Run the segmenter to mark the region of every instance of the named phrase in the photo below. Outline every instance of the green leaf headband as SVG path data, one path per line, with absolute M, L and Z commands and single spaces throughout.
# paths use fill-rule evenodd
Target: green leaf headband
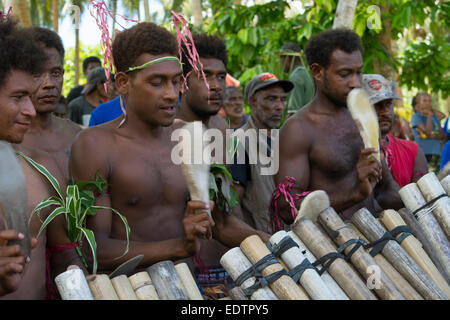
M 179 62 L 179 63 L 182 68 L 182 64 L 180 60 L 176 57 L 170 56 L 166 56 L 168 57 L 164 57 L 153 60 L 146 63 L 140 66 L 134 67 L 130 67 L 126 72 L 126 73 L 138 70 L 144 69 L 154 64 L 165 61 L 175 61 Z

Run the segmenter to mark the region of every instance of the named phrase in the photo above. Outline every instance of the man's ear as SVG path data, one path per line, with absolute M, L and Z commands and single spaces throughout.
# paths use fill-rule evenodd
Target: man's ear
M 124 72 L 118 72 L 115 77 L 116 77 L 115 80 L 116 89 L 119 93 L 120 95 L 124 95 L 128 94 L 130 82 L 131 80 L 129 75 Z
M 317 63 L 313 63 L 310 67 L 311 73 L 313 77 L 316 81 L 323 82 L 325 69 L 320 65 Z
M 255 94 L 253 95 L 249 98 L 248 103 L 253 113 L 254 109 L 256 109 L 257 101 L 257 100 Z

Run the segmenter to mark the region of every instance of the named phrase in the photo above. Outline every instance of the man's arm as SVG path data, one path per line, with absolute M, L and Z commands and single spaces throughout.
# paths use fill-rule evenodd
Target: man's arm
M 199 248 L 198 238 L 207 235 L 210 225 L 214 224 L 206 213 L 194 214 L 197 209 L 206 209 L 206 205 L 197 201 L 188 202 L 183 222 L 184 237 L 157 242 L 140 242 L 130 240 L 128 254 L 122 257 L 128 241 L 120 239 L 111 238 L 113 213 L 109 210 L 98 210 L 96 215 L 88 217 L 87 227 L 94 232 L 97 243 L 99 269 L 111 270 L 136 255 L 144 254 L 144 258 L 141 263 L 142 267 L 164 260 L 176 260 L 194 255 Z M 108 182 L 110 169 L 107 150 L 99 150 L 99 144 L 112 145 L 104 134 L 99 134 L 99 130 L 92 128 L 81 133 L 72 147 L 70 162 L 70 173 L 74 180 L 88 180 L 94 177 L 98 169 L 102 179 Z M 111 207 L 111 195 L 105 194 L 95 201 L 97 206 Z M 88 262 L 93 261 L 90 252 L 86 255 Z M 85 244 L 84 249 L 89 252 L 89 248 Z M 122 215 L 126 216 L 126 212 L 121 212 Z
M 287 177 L 293 177 L 295 182 L 291 190 L 291 195 L 293 196 L 308 190 L 310 177 L 309 158 L 309 149 L 310 141 L 306 130 L 302 130 L 302 123 L 296 118 L 290 118 L 280 130 L 279 163 L 279 168 L 278 172 L 274 177 L 275 185 L 278 186 Z M 278 201 L 279 214 L 284 223 L 288 224 L 292 224 L 294 220 L 291 214 L 291 208 L 282 195 Z M 301 201 L 299 199 L 294 205 L 298 209 Z

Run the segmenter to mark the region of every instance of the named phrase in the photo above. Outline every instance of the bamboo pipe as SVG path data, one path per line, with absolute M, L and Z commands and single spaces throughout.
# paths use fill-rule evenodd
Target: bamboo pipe
M 444 278 L 440 273 L 436 267 L 428 256 L 422 247 L 420 242 L 411 234 L 405 238 L 401 243 L 401 245 L 416 262 L 435 283 L 449 298 L 450 296 L 450 288 Z M 392 231 L 395 227 L 407 225 L 396 211 L 392 210 L 385 210 L 380 216 L 384 224 L 388 231 Z M 397 238 L 401 236 L 398 234 Z
M 309 300 L 309 297 L 304 294 L 293 280 L 287 275 L 283 275 L 275 281 L 269 284 L 269 286 L 278 298 L 282 300 Z M 252 264 L 255 264 L 266 256 L 270 254 L 269 250 L 261 239 L 256 235 L 248 237 L 241 242 L 240 247 L 242 251 L 247 257 Z M 278 271 L 284 270 L 282 266 L 278 263 L 265 267 L 261 272 L 264 277 L 266 277 Z
M 349 300 L 349 298 L 346 294 L 329 273 L 326 270 L 321 276 L 321 277 L 337 300 Z M 313 264 L 317 259 L 311 252 L 301 240 L 292 230 L 287 233 L 299 246 L 299 248 L 309 261 Z M 320 269 L 322 268 L 322 265 L 318 265 L 317 268 Z
M 131 284 L 126 275 L 121 275 L 111 279 L 111 281 L 115 291 L 117 294 L 120 300 L 138 300 L 136 295 L 131 285 Z
M 229 296 L 231 299 L 232 300 L 249 300 L 247 296 L 244 293 L 241 288 L 242 287 L 236 286 L 228 291 L 229 295 Z
M 189 297 L 179 276 L 176 270 L 172 261 L 161 261 L 147 268 L 147 271 L 157 292 L 158 296 L 161 300 L 189 300 Z
M 346 261 L 338 258 L 329 266 L 328 271 L 348 296 L 351 300 L 378 300 L 375 296 L 367 287 L 356 272 L 350 266 Z M 337 253 L 336 248 L 326 235 L 322 233 L 308 217 L 297 217 L 292 227 L 292 231 L 301 239 L 316 257 L 322 257 L 329 253 Z
M 416 213 L 415 216 L 433 247 L 434 250 L 446 273 L 450 275 L 450 244 L 442 229 L 434 216 L 427 207 L 426 208 Z M 415 183 L 412 183 L 405 186 L 399 190 L 399 194 L 406 207 L 413 212 L 419 208 L 426 204 L 426 202 L 419 189 Z
M 299 279 L 299 282 L 306 291 L 309 296 L 314 300 L 336 300 L 335 296 L 332 293 L 315 269 L 306 269 L 303 273 Z M 286 264 L 289 270 L 294 268 L 297 266 L 302 264 L 307 258 L 302 254 L 301 250 L 297 247 L 292 247 L 281 254 L 281 258 Z M 272 236 L 269 240 L 272 245 L 276 245 L 280 243 L 285 237 L 289 237 L 285 231 L 280 231 L 272 235 Z
M 191 301 L 192 300 L 205 300 L 200 292 L 196 282 L 193 277 L 191 272 L 187 264 L 185 263 L 179 263 L 175 265 L 176 272 L 177 271 Z
M 411 229 L 414 235 L 419 241 L 422 245 L 423 248 L 441 274 L 446 280 L 449 285 L 450 283 L 450 276 L 446 273 L 444 268 L 441 262 L 433 248 L 433 245 L 425 234 L 422 227 L 417 220 L 407 208 L 402 208 L 398 212 L 401 217 Z
M 145 271 L 134 274 L 128 278 L 128 279 L 135 293 L 138 300 L 159 300 L 156 290 L 150 278 L 149 274 Z
M 448 197 L 446 192 L 440 183 L 436 176 L 434 172 L 430 172 L 422 177 L 417 181 L 417 185 L 425 199 L 428 202 L 444 194 L 447 195 L 435 201 L 431 206 L 433 214 L 438 221 L 447 238 L 450 238 L 450 197 Z
M 252 267 L 252 263 L 251 263 L 238 246 L 227 251 L 221 258 L 220 263 L 234 281 L 237 281 L 238 277 L 242 275 L 245 271 Z M 278 298 L 272 291 L 269 287 L 262 287 L 253 292 L 250 297 L 250 300 L 278 300 Z M 255 284 L 256 280 L 255 276 L 251 276 L 240 285 L 241 291 L 249 288 Z M 240 296 L 242 293 L 236 290 L 236 295 Z
M 448 299 L 445 295 L 406 252 L 396 241 L 388 240 L 382 251 L 383 254 L 388 260 L 405 278 L 426 300 L 432 300 Z M 367 237 L 369 241 L 375 241 L 383 237 L 386 231 L 366 208 L 362 208 L 353 215 L 352 220 L 360 231 Z
M 320 212 L 318 219 L 327 232 L 330 237 L 339 247 L 349 240 L 358 238 L 357 234 L 350 228 L 348 228 L 332 207 Z M 354 266 L 362 276 L 368 286 L 368 282 L 373 278 L 372 272 L 374 269 L 379 267 L 373 257 L 361 246 L 351 255 L 350 260 Z M 389 277 L 384 272 L 380 267 L 378 283 L 372 290 L 383 300 L 404 300 L 405 298 L 396 287 Z M 347 255 L 357 244 L 352 244 L 343 251 Z
M 70 265 L 66 271 L 56 276 L 55 281 L 58 290 L 61 296 L 62 300 L 94 300 L 83 272 L 78 266 Z
M 445 191 L 446 191 L 447 195 L 449 195 L 450 197 L 450 175 L 447 176 L 440 181 L 441 184 Z
M 108 275 L 104 274 L 97 274 L 95 275 L 90 275 L 86 277 L 90 290 L 95 300 L 120 300 L 116 293 L 110 279 Z
M 377 254 L 374 258 L 377 263 L 380 267 L 387 275 L 392 281 L 405 298 L 407 300 L 424 300 L 423 298 L 404 278 L 386 259 L 382 254 Z M 353 229 L 356 234 L 367 243 L 370 243 L 367 239 L 356 227 L 351 221 L 347 221 L 346 225 Z

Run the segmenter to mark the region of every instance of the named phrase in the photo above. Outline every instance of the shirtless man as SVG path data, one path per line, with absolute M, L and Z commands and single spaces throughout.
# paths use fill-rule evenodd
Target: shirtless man
M 64 52 L 64 48 L 60 37 L 54 31 L 44 28 L 32 27 L 24 30 L 28 34 L 40 44 L 47 56 L 47 60 L 42 78 L 41 84 L 38 89 L 33 95 L 32 99 L 36 112 L 36 116 L 31 125 L 31 127 L 25 135 L 22 145 L 24 146 L 46 151 L 52 155 L 56 161 L 58 169 L 63 173 L 62 180 L 65 184 L 68 179 L 68 167 L 70 148 L 76 135 L 81 129 L 78 125 L 69 120 L 58 117 L 53 114 L 57 107 L 60 100 L 63 81 L 64 70 L 63 66 Z
M 139 254 L 145 254 L 140 267 L 145 267 L 164 260 L 178 260 L 191 257 L 199 250 L 199 237 L 214 238 L 235 247 L 247 236 L 254 234 L 253 230 L 230 216 L 213 213 L 214 222 L 205 212 L 194 215 L 195 209 L 204 209 L 212 205 L 196 201 L 186 202 L 188 190 L 180 168 L 171 159 L 171 152 L 176 143 L 171 141 L 171 134 L 177 126 L 173 125 L 181 82 L 182 70 L 177 58 L 178 46 L 175 37 L 168 31 L 152 23 L 140 23 L 117 35 L 113 44 L 113 54 L 116 70 L 116 87 L 127 107 L 126 114 L 108 123 L 86 129 L 77 138 L 72 148 L 70 163 L 70 174 L 76 180 L 85 180 L 95 176 L 97 170 L 108 183 L 108 193 L 96 201 L 97 205 L 112 207 L 125 216 L 131 229 L 129 253 L 120 258 L 126 246 L 126 232 L 121 220 L 109 210 L 101 210 L 94 216 L 88 218 L 87 224 L 95 233 L 98 246 L 99 271 L 110 271 L 126 260 Z
M 34 76 L 43 70 L 46 57 L 44 52 L 22 30 L 18 30 L 13 21 L 0 21 L 0 59 L 2 63 L 2 68 L 0 72 L 0 118 L 0 139 L 15 144 L 22 142 L 25 133 L 28 129 L 36 113 L 31 100 L 31 95 L 36 88 L 39 77 Z M 32 244 L 33 248 L 31 260 L 25 264 L 25 259 L 18 245 L 8 245 L 9 241 L 23 238 L 16 230 L 5 230 L 4 220 L 0 218 L 0 299 L 46 299 L 46 247 L 69 244 L 69 240 L 65 231 L 64 218 L 60 216 L 49 225 L 41 234 L 38 241 L 33 237 Z M 21 157 L 18 157 L 21 166 L 26 180 L 29 213 L 35 208 L 37 204 L 53 194 L 50 184 L 33 168 Z M 52 255 L 52 263 L 55 273 L 60 273 L 70 264 L 81 264 L 74 250 L 68 250 Z M 13 145 L 15 149 L 32 155 L 37 161 L 53 171 L 57 179 L 62 179 L 53 159 L 47 154 L 37 150 L 32 150 L 17 145 Z M 30 221 L 30 235 L 35 238 L 42 224 L 40 219 L 36 214 Z M 50 211 L 41 211 L 41 219 L 45 219 Z
M 313 37 L 306 46 L 306 57 L 316 84 L 317 92 L 313 100 L 285 123 L 280 132 L 280 164 L 279 171 L 275 178 L 276 185 L 281 184 L 287 175 L 296 179 L 291 194 L 300 194 L 306 191 L 323 190 L 327 192 L 333 208 L 345 219 L 349 219 L 360 208 L 365 207 L 375 215 L 383 209 L 401 209 L 403 205 L 398 194 L 398 185 L 394 182 L 384 161 L 381 163 L 370 155 L 378 150 L 364 148 L 363 142 L 347 107 L 346 100 L 348 94 L 352 89 L 361 87 L 361 70 L 363 66 L 361 40 L 357 34 L 349 30 L 336 29 L 327 31 Z M 291 224 L 293 220 L 287 203 L 280 199 L 278 203 L 282 208 L 280 214 L 285 223 Z M 301 198 L 295 204 L 298 209 Z

